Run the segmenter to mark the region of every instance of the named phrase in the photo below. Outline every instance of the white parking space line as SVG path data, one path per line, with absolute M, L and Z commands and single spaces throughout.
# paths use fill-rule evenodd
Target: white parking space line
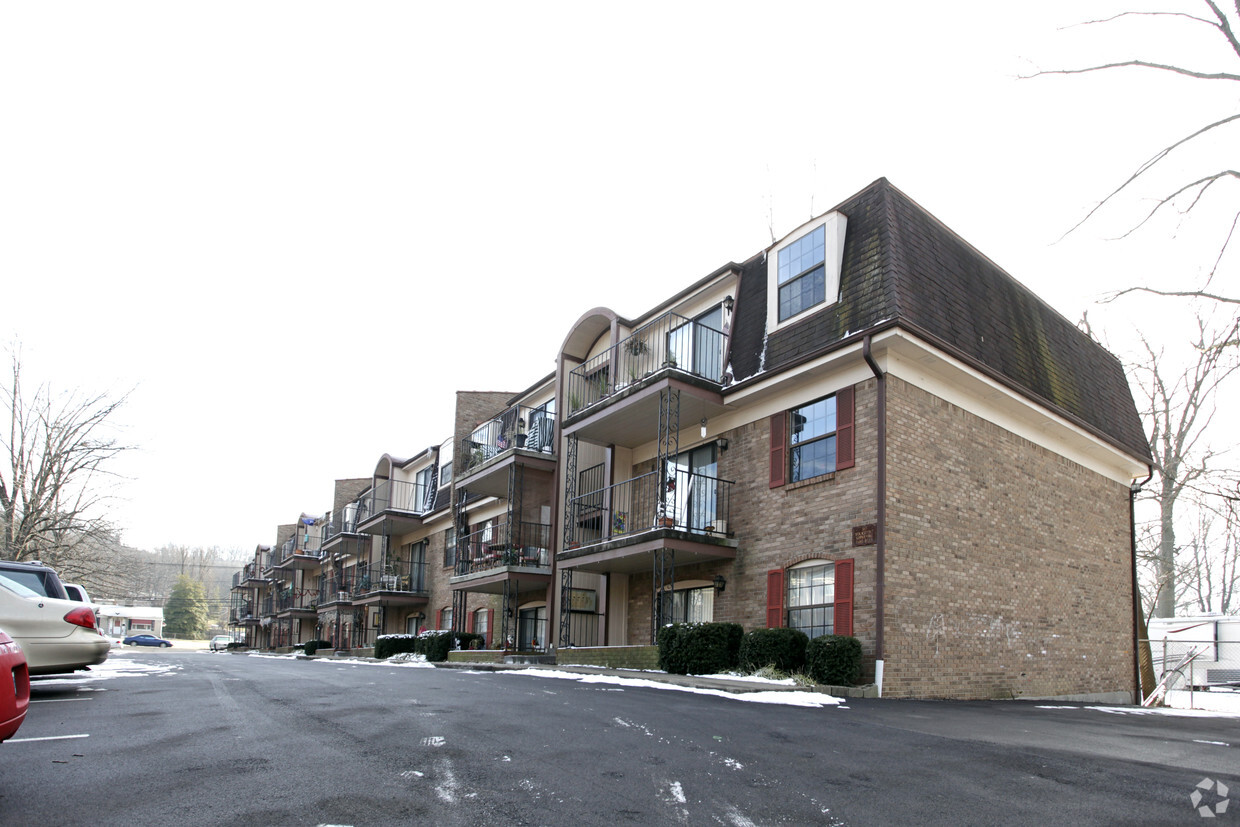
M 26 742 L 51 741 L 87 738 L 89 734 L 76 734 L 74 735 L 54 736 L 27 738 L 16 738 L 7 740 L 5 743 L 10 744 Z
M 31 699 L 29 703 L 51 703 L 68 702 L 91 701 L 95 698 L 87 697 L 83 698 L 72 698 L 50 699 L 38 699 L 40 700 Z

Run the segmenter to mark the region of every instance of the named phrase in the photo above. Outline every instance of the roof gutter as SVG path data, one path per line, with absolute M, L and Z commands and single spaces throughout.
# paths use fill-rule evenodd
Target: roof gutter
M 877 380 L 877 414 L 876 523 L 875 649 L 876 667 L 876 680 L 881 698 L 882 673 L 884 658 L 884 614 L 885 568 L 886 478 L 886 438 L 887 434 L 886 405 L 887 388 L 885 376 L 873 356 L 871 334 L 864 337 L 862 348 L 863 357 Z

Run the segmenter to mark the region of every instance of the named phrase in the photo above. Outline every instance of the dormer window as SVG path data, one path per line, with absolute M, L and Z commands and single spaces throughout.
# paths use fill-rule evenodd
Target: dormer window
M 832 212 L 813 220 L 791 233 L 767 253 L 768 283 L 767 305 L 768 309 L 767 330 L 771 333 L 783 326 L 797 322 L 806 315 L 834 304 L 839 300 L 841 271 L 847 218 L 839 212 Z
M 781 322 L 825 301 L 825 227 L 820 226 L 782 249 L 778 253 L 779 314 L 778 318 Z

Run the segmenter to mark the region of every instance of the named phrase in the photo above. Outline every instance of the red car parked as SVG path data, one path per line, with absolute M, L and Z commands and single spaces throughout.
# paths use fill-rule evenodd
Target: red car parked
M 0 628 L 0 741 L 4 741 L 14 735 L 24 721 L 29 703 L 30 695 L 30 681 L 25 655 L 20 646 Z

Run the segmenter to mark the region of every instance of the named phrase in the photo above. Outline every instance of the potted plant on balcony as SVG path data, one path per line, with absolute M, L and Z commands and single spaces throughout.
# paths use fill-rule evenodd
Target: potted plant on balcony
M 516 442 L 516 446 L 519 448 L 525 448 L 527 439 L 525 419 L 519 417 L 517 421 Z
M 649 347 L 644 337 L 640 336 L 631 336 L 624 345 L 624 349 L 627 354 L 631 356 L 641 356 L 649 353 Z

